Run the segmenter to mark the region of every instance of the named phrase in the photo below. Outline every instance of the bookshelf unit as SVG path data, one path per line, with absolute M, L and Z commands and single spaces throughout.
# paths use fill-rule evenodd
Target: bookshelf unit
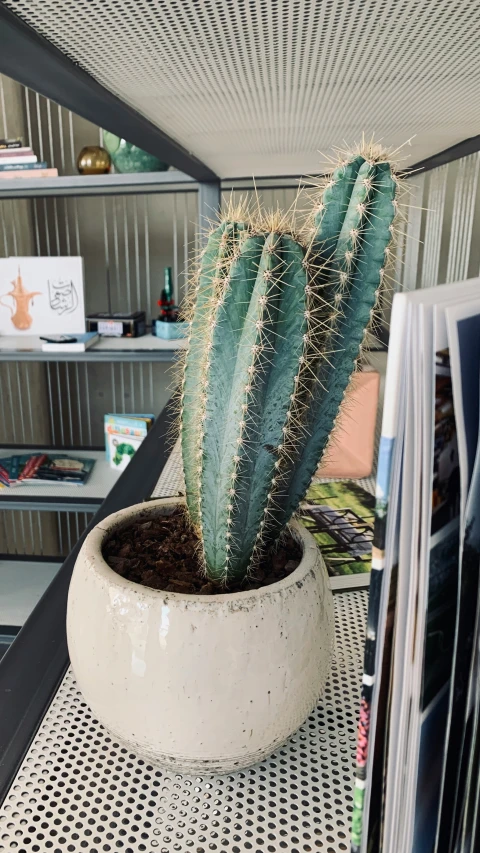
M 176 168 L 161 172 L 83 176 L 76 173 L 76 155 L 85 144 L 102 141 L 102 132 L 97 127 L 33 91 L 0 75 L 0 135 L 20 135 L 35 151 L 59 169 L 59 177 L 51 179 L 10 179 L 0 181 L 0 255 L 80 255 L 84 258 L 86 313 L 108 310 L 106 269 L 109 270 L 111 311 L 146 310 L 147 327 L 158 312 L 156 302 L 161 292 L 164 266 L 172 266 L 176 301 L 183 300 L 192 272 L 192 252 L 200 240 L 200 201 L 210 204 L 208 211 L 212 215 L 216 198 L 200 190 L 199 181 Z M 148 334 L 139 338 L 104 338 L 84 353 L 42 353 L 40 339 L 27 336 L 0 336 L 0 454 L 47 447 L 97 459 L 86 487 L 57 487 L 53 485 L 7 489 L 0 492 L 0 553 L 29 561 L 37 556 L 65 558 L 118 478 L 99 449 L 103 443 L 103 414 L 107 412 L 162 411 L 170 395 L 173 379 L 170 369 L 186 345 L 185 339 L 167 341 Z
M 218 206 L 220 190 L 255 201 L 250 175 L 271 177 L 255 183 L 261 200 L 287 210 L 294 202 L 299 175 L 319 172 L 319 149 L 329 157 L 331 146 L 374 129 L 394 149 L 412 136 L 413 145 L 400 150 L 401 163 L 414 171 L 398 232 L 394 289 L 414 289 L 476 276 L 479 268 L 480 168 L 479 105 L 468 94 L 478 80 L 478 17 L 470 0 L 452 17 L 441 4 L 345 1 L 329 4 L 285 2 L 281 4 L 209 2 L 152 3 L 145 0 L 75 4 L 60 0 L 6 0 L 0 6 L 0 69 L 21 83 L 19 101 L 25 125 L 17 130 L 63 174 L 57 180 L 0 182 L 0 250 L 6 254 L 80 254 L 86 257 L 88 311 L 105 310 L 105 267 L 110 270 L 115 311 L 145 307 L 151 317 L 163 266 L 172 266 L 179 296 L 184 295 L 191 272 L 188 246 L 201 244 L 203 231 Z M 173 415 L 166 403 L 167 370 L 181 348 L 103 343 L 81 357 L 52 356 L 15 348 L 0 353 L 0 428 L 7 437 L 1 444 L 75 446 L 89 453 L 100 446 L 99 423 L 104 410 L 162 412 L 127 470 L 92 500 L 90 513 L 59 511 L 48 541 L 59 538 L 59 552 L 67 558 L 0 665 L 0 850 L 98 851 L 225 853 L 349 853 L 353 782 L 368 591 L 349 589 L 335 594 L 336 650 L 331 678 L 321 703 L 292 739 L 262 764 L 227 777 L 185 777 L 156 767 L 120 746 L 98 723 L 78 691 L 68 662 L 65 616 L 69 579 L 86 529 L 125 506 L 176 492 L 179 460 L 170 455 L 166 437 Z M 83 144 L 102 143 L 101 125 L 173 165 L 174 171 L 153 176 L 78 177 L 74 160 Z M 23 542 L 41 518 L 51 518 L 43 502 L 40 510 L 2 509 L 4 518 L 19 520 L 13 540 Z M 35 571 L 33 557 L 24 554 L 24 571 Z M 359 86 L 349 83 L 352 68 L 358 69 Z M 381 307 L 388 324 L 389 300 Z M 8 572 L 16 571 L 6 554 Z

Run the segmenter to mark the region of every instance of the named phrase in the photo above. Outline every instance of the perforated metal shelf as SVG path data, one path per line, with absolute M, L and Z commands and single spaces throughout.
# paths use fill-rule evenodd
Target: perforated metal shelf
M 179 439 L 174 446 L 166 464 L 151 495 L 152 499 L 157 498 L 176 497 L 185 493 L 185 486 L 182 465 L 180 440 Z
M 44 853 L 106 853 L 110 851 L 171 853 L 223 851 L 227 853 L 313 853 L 342 853 L 349 849 L 349 828 L 352 805 L 357 708 L 359 701 L 367 594 L 363 591 L 336 595 L 336 648 L 331 677 L 319 706 L 295 735 L 266 761 L 247 770 L 228 776 L 185 777 L 148 764 L 112 739 L 92 715 L 77 688 L 72 672 L 67 672 L 0 810 L 0 851 Z
M 382 0 L 330 0 L 324 3 L 313 0 L 155 0 L 91 0 L 87 3 L 68 0 L 6 0 L 4 4 L 115 95 L 158 126 L 222 177 L 311 174 L 320 168 L 319 150 L 327 154 L 331 146 L 353 141 L 361 131 L 376 132 L 388 145 L 401 146 L 412 136 L 411 164 L 478 133 L 480 118 L 480 100 L 474 97 L 480 82 L 479 44 L 480 22 L 476 0 L 405 0 L 399 4 Z

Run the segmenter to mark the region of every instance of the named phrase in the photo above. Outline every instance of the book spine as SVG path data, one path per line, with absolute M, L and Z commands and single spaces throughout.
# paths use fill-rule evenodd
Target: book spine
M 14 149 L 0 149 L 0 159 L 3 158 L 13 157 L 13 156 L 22 158 L 28 156 L 34 155 L 32 148 L 28 147 L 18 147 Z
M 357 737 L 356 763 L 351 830 L 351 853 L 377 849 L 382 811 L 382 793 L 376 790 L 372 799 L 373 775 L 373 758 L 375 754 L 382 760 L 387 743 L 386 725 L 375 730 L 382 689 L 383 711 L 386 715 L 385 697 L 390 687 L 391 635 L 387 633 L 393 630 L 395 605 L 383 589 L 386 563 L 387 527 L 396 523 L 391 509 L 394 456 L 397 450 L 399 413 L 401 409 L 402 367 L 405 348 L 406 302 L 404 294 L 396 294 L 392 307 L 391 330 L 380 443 L 377 468 L 374 531 L 372 546 L 372 565 L 364 656 L 364 665 Z M 382 661 L 386 667 L 382 684 Z M 387 579 L 390 586 L 392 565 Z M 391 621 L 387 628 L 388 614 Z
M 38 159 L 36 155 L 19 155 L 11 156 L 11 152 L 4 152 L 9 156 L 4 156 L 4 153 L 0 151 L 0 164 L 9 165 L 15 164 L 36 163 Z
M 48 163 L 45 161 L 34 163 L 24 163 L 24 162 L 16 164 L 5 164 L 0 161 L 0 171 L 16 171 L 30 169 L 48 169 Z
M 55 168 L 48 168 L 46 169 L 40 169 L 36 170 L 34 169 L 6 171 L 0 171 L 0 180 L 4 179 L 29 178 L 35 178 L 58 177 L 58 170 Z
M 17 149 L 22 148 L 22 141 L 18 139 L 19 140 L 14 140 L 0 139 L 0 150 L 9 149 Z

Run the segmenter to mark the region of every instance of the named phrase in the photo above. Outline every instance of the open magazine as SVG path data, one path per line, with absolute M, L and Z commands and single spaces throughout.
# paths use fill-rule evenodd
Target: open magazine
M 382 432 L 378 467 L 370 597 L 360 715 L 352 833 L 352 853 L 466 853 L 480 850 L 478 759 L 480 752 L 479 677 L 480 454 L 479 445 L 480 359 L 480 279 L 394 296 Z

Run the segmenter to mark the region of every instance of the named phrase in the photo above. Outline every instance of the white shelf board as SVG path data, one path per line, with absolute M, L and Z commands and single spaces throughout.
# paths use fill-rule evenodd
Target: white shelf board
M 0 336 L 0 361 L 92 361 L 166 361 L 170 362 L 174 359 L 177 352 L 185 349 L 187 345 L 186 339 L 166 340 L 148 334 L 137 338 L 127 338 L 101 337 L 97 343 L 85 352 L 81 353 L 62 352 L 52 353 L 41 352 L 42 343 L 39 337 L 27 335 Z
M 121 174 L 59 176 L 55 178 L 14 178 L 2 179 L 0 183 L 0 198 L 12 198 L 80 196 L 135 194 L 175 192 L 196 192 L 199 186 L 192 178 L 176 169 L 164 172 L 156 172 Z
M 55 576 L 62 564 L 61 562 L 46 562 L 34 560 L 7 560 L 0 560 L 0 626 L 10 626 L 21 627 L 24 623 L 40 599 Z
M 68 486 L 47 482 L 43 485 L 17 486 L 0 490 L 0 504 L 9 509 L 23 510 L 28 509 L 33 510 L 95 512 L 103 501 L 120 476 L 120 472 L 113 470 L 106 459 L 104 451 L 68 449 L 57 448 L 54 450 L 40 447 L 28 448 L 21 447 L 17 449 L 7 448 L 0 448 L 0 459 L 11 455 L 44 452 L 51 456 L 56 452 L 60 454 L 70 454 L 74 457 L 95 459 L 95 465 L 85 485 L 81 486 Z

